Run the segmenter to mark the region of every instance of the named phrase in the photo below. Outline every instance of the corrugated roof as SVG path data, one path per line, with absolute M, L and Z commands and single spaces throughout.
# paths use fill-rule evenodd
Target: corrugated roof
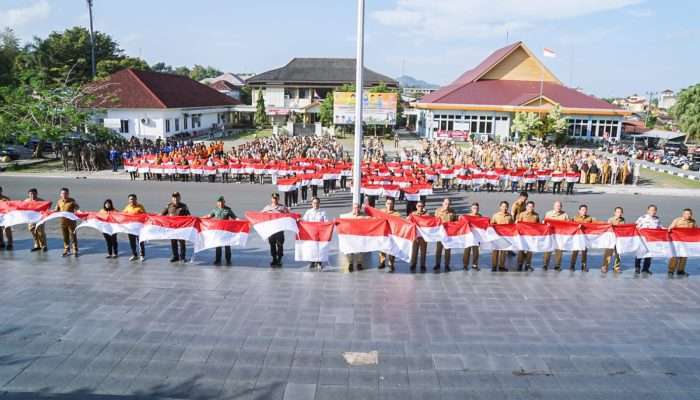
M 248 79 L 245 83 L 254 85 L 267 84 L 292 84 L 315 83 L 334 84 L 355 83 L 355 59 L 349 58 L 295 58 L 283 67 L 264 72 Z M 388 86 L 397 87 L 398 83 L 395 79 L 371 70 L 365 67 L 364 72 L 365 85 L 375 85 L 383 82 Z
M 96 90 L 93 96 L 98 99 L 89 106 L 101 108 L 180 108 L 228 106 L 241 104 L 240 102 L 218 91 L 187 77 L 173 74 L 137 70 L 129 68 L 118 71 L 103 80 L 95 84 Z
M 540 82 L 532 81 L 497 80 L 485 80 L 471 83 L 462 86 L 457 90 L 451 92 L 434 101 L 425 101 L 421 99 L 420 103 L 468 104 L 481 105 L 502 105 L 519 106 L 538 98 L 540 93 Z M 605 101 L 564 86 L 549 82 L 544 82 L 541 94 L 564 107 L 579 108 L 618 109 L 617 107 Z

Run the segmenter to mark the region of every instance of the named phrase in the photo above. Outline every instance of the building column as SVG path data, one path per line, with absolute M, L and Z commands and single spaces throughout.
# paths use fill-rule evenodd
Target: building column
M 591 136 L 592 130 L 592 120 L 590 116 L 589 115 L 587 122 L 587 128 L 586 126 L 587 132 L 587 136 L 589 140 L 595 139 Z
M 618 127 L 616 139 L 619 141 L 617 142 L 621 141 L 622 131 L 622 119 L 619 119 L 618 122 Z

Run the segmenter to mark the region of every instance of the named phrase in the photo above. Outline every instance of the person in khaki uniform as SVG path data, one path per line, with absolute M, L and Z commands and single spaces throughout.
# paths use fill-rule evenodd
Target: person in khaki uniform
M 502 224 L 512 224 L 514 221 L 511 215 L 508 211 L 509 205 L 507 201 L 501 201 L 499 205 L 499 211 L 491 217 L 490 223 L 495 225 Z M 505 259 L 507 251 L 503 250 L 493 250 L 491 254 L 492 262 L 492 271 L 498 271 L 496 270 L 507 272 L 508 270 L 505 266 Z
M 614 272 L 619 273 L 621 266 L 621 262 L 620 257 L 615 248 L 611 249 L 605 249 L 603 257 L 603 263 L 601 267 L 601 273 L 607 273 L 609 266 L 611 258 L 615 257 L 613 263 L 613 268 Z M 624 211 L 623 208 L 618 206 L 614 211 L 614 215 L 607 220 L 608 224 L 615 225 L 620 225 L 625 223 L 625 219 L 623 216 Z
M 528 198 L 528 194 L 525 190 L 519 194 L 518 199 L 513 203 L 511 207 L 511 211 L 510 215 L 512 216 L 513 220 L 517 220 L 519 214 L 525 211 Z
M 567 221 L 569 220 L 567 213 L 563 211 L 562 207 L 562 203 L 560 201 L 556 201 L 553 205 L 553 209 L 549 211 L 545 214 L 545 220 L 550 219 L 552 220 Z M 560 271 L 563 253 L 562 250 L 556 249 L 554 252 L 554 262 L 556 271 Z M 544 262 L 543 269 L 548 270 L 551 257 L 551 252 L 544 252 Z
M 11 227 L 7 226 L 0 226 L 0 250 L 4 250 L 6 249 L 10 251 L 13 250 L 13 239 Z M 0 187 L 0 201 L 10 201 L 10 198 L 2 194 L 2 187 Z M 3 235 L 5 238 L 7 239 L 3 239 Z
M 415 272 L 418 259 L 420 252 L 420 268 L 421 272 L 426 272 L 426 262 L 427 244 L 423 238 L 419 236 L 417 236 L 413 244 L 412 249 L 411 263 L 410 268 L 411 272 Z M 414 211 L 409 215 L 416 216 L 423 216 L 428 215 L 423 202 L 420 201 L 416 203 L 416 211 Z
M 33 242 L 33 246 L 31 252 L 41 251 L 46 252 L 48 251 L 46 236 L 43 224 L 38 226 L 35 224 L 28 224 L 28 230 L 32 236 Z M 28 192 L 28 197 L 24 201 L 45 201 L 38 197 L 38 192 L 36 188 L 31 188 Z
M 450 270 L 451 250 L 444 247 L 442 243 L 438 241 L 436 244 L 436 250 L 434 272 L 439 272 L 440 270 L 441 259 L 444 251 L 444 256 L 445 264 L 444 268 L 446 272 Z M 450 199 L 446 197 L 443 201 L 442 206 L 436 210 L 434 215 L 439 218 L 443 222 L 449 222 L 456 221 L 457 217 L 456 213 L 450 206 Z
M 472 268 L 475 270 L 479 270 L 479 246 L 475 245 L 464 249 L 463 260 L 463 266 L 464 270 L 469 270 L 469 263 L 470 257 L 472 260 Z M 481 217 L 480 210 L 480 204 L 475 202 L 471 205 L 471 209 L 469 216 Z
M 379 259 L 380 263 L 377 269 L 382 269 L 386 267 L 387 259 L 389 267 L 388 272 L 393 273 L 395 270 L 395 255 L 388 255 L 383 252 L 379 252 Z M 393 198 L 387 198 L 385 202 L 385 208 L 381 211 L 391 216 L 400 217 L 400 213 L 394 209 L 394 202 Z
M 590 223 L 594 222 L 594 219 L 588 215 L 588 209 L 587 205 L 580 205 L 578 213 L 573 219 L 574 222 L 581 223 Z M 581 251 L 581 270 L 585 272 L 589 271 L 588 270 L 587 265 L 587 249 Z M 570 269 L 574 272 L 579 251 L 575 250 L 572 253 L 570 264 Z
M 65 256 L 71 255 L 71 250 L 74 257 L 78 257 L 78 246 L 77 237 L 75 232 L 76 222 L 66 218 L 60 218 L 60 227 L 62 234 L 64 246 L 64 251 L 62 255 Z M 79 210 L 79 206 L 75 200 L 69 196 L 69 188 L 62 188 L 60 192 L 60 197 L 56 204 L 54 211 L 73 212 L 73 213 Z
M 535 203 L 532 201 L 528 201 L 526 204 L 526 210 L 518 214 L 516 221 L 517 222 L 539 223 L 540 221 L 539 214 L 535 212 Z M 518 271 L 523 271 L 523 266 L 526 271 L 535 271 L 531 266 L 532 258 L 532 251 L 519 251 L 517 258 Z
M 692 210 L 688 208 L 683 210 L 681 217 L 674 219 L 669 227 L 669 231 L 675 228 L 696 228 L 697 226 L 695 219 L 694 221 Z M 668 271 L 668 275 L 673 275 L 675 271 L 677 276 L 687 276 L 685 269 L 687 261 L 687 257 L 673 257 L 669 260 Z
M 601 183 L 604 184 L 608 184 L 610 183 L 611 175 L 611 169 L 610 162 L 607 158 L 603 163 L 602 168 L 602 174 Z

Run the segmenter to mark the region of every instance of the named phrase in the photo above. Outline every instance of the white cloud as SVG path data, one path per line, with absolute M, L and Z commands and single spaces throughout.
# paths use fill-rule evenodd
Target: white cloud
M 651 9 L 645 8 L 641 8 L 643 9 L 629 9 L 628 14 L 634 17 L 644 18 L 647 17 L 651 17 L 655 15 L 655 12 Z
M 508 31 L 522 30 L 531 27 L 540 22 L 577 17 L 600 12 L 614 10 L 641 3 L 643 0 L 492 0 L 396 0 L 395 5 L 391 8 L 374 11 L 370 16 L 383 25 L 410 30 L 409 34 L 435 38 L 456 38 L 473 36 L 480 37 L 493 37 L 502 36 Z
M 34 22 L 48 18 L 51 8 L 47 0 L 42 0 L 28 6 L 6 9 L 0 9 L 0 26 L 9 27 L 15 29 Z

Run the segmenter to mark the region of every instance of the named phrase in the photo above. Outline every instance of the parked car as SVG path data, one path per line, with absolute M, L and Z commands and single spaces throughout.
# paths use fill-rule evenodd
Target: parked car
M 12 161 L 17 160 L 20 158 L 20 154 L 17 150 L 12 147 L 7 146 L 9 147 L 0 147 L 0 159 L 8 159 Z
M 674 156 L 688 156 L 688 149 L 686 145 L 682 143 L 678 142 L 668 142 L 663 146 L 664 154 Z
M 35 150 L 40 141 L 37 139 L 32 139 L 26 143 L 25 147 L 32 150 L 33 151 Z M 43 144 L 42 150 L 45 152 L 50 152 L 53 150 L 52 145 L 52 143 L 48 141 L 44 141 Z

